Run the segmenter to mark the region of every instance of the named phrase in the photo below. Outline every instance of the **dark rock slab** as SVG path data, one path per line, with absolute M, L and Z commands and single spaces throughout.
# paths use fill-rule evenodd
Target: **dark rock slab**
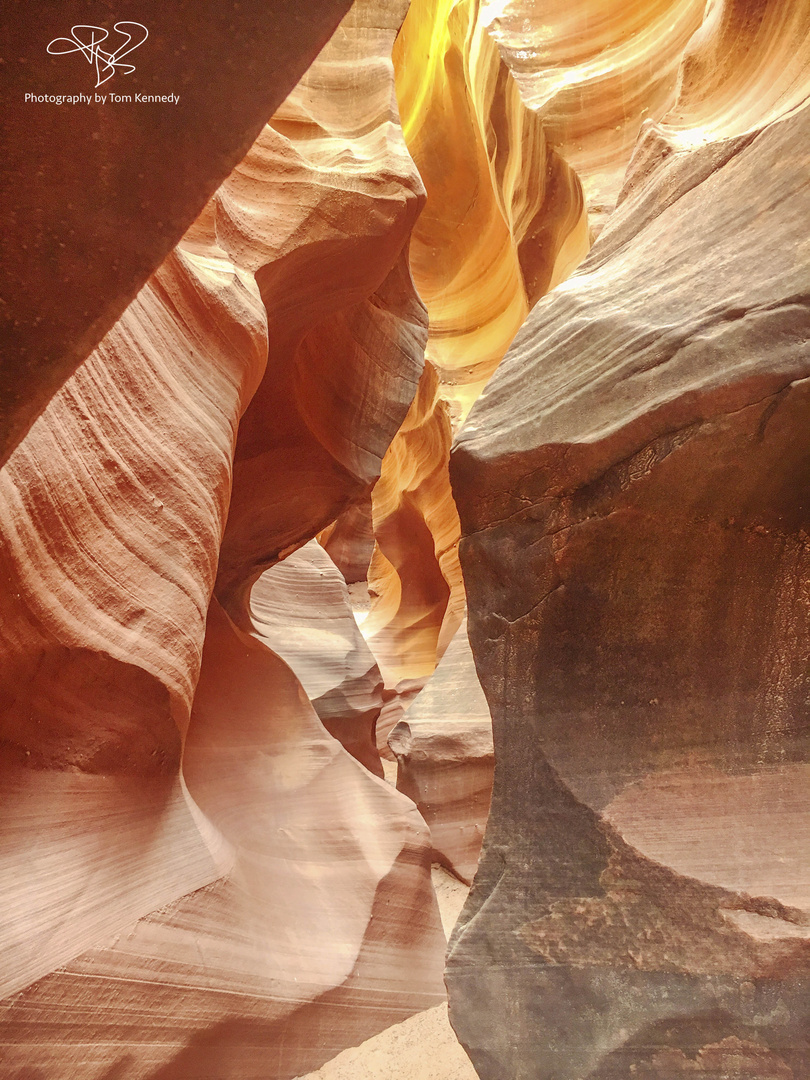
M 350 0 L 244 0 L 224 3 L 219 0 L 131 0 L 124 9 L 106 0 L 48 0 L 44 3 L 7 0 L 0 29 L 0 93 L 2 97 L 0 191 L 4 222 L 0 245 L 0 461 L 1 465 L 61 384 L 91 352 L 204 207 L 207 200 L 248 150 L 267 120 L 300 78 L 350 6 Z M 141 23 L 150 35 L 127 59 L 135 71 L 120 69 L 98 88 L 95 67 L 83 53 L 48 53 L 50 42 L 70 36 L 74 24 L 94 24 L 108 31 L 110 52 L 126 40 L 112 28 L 120 20 Z M 54 97 L 87 95 L 92 103 L 26 102 L 25 94 Z M 134 95 L 178 95 L 177 103 L 137 103 Z M 132 96 L 132 102 L 114 102 L 109 95 Z
M 809 110 L 742 138 L 677 154 L 654 128 L 646 131 L 623 202 L 580 271 L 537 305 L 458 439 L 450 470 L 464 533 L 461 556 L 469 603 L 471 645 L 493 716 L 496 764 L 492 809 L 479 872 L 450 946 L 447 975 L 453 1024 L 483 1080 L 570 1080 L 693 1075 L 779 1077 L 810 1076 L 810 701 L 807 657 L 810 646 L 810 383 Z

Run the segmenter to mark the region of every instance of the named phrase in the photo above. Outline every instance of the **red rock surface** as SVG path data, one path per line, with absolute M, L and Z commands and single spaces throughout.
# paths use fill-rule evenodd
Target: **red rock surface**
M 348 585 L 366 583 L 375 542 L 373 530 L 371 497 L 370 492 L 367 497 L 351 505 L 329 526 L 319 536 L 319 540 L 343 576 Z
M 7 1076 L 30 1069 L 61 1078 L 288 1077 L 313 1068 L 347 1045 L 442 999 L 443 934 L 430 881 L 428 833 L 413 804 L 359 764 L 326 730 L 297 678 L 251 623 L 250 586 L 279 555 L 302 544 L 374 481 L 387 445 L 406 412 L 422 366 L 424 316 L 402 255 L 422 189 L 399 133 L 389 56 L 400 13 L 358 5 L 242 164 L 88 360 L 56 395 L 2 472 L 2 747 L 6 808 L 2 828 L 5 976 L 0 1061 Z M 351 648 L 374 683 L 373 661 L 353 629 L 344 676 L 353 678 Z M 360 69 L 363 92 L 336 102 L 335 91 Z M 342 678 L 317 695 L 324 712 L 335 711 Z M 285 600 L 282 586 L 271 596 L 278 619 Z M 225 609 L 211 596 L 218 570 Z
M 19 1080 L 285 1080 L 306 1074 L 446 1080 L 471 1074 L 441 1007 L 445 937 L 474 881 L 449 949 L 450 1017 L 482 1080 L 683 1080 L 808 1080 L 810 1072 L 807 690 L 807 199 L 810 9 L 793 0 L 649 0 L 617 5 L 499 0 L 359 0 L 280 107 L 338 17 L 340 3 L 161 10 L 142 0 L 152 42 L 132 80 L 184 79 L 179 111 L 45 107 L 26 131 L 21 104 L 7 113 L 9 350 L 0 433 L 11 453 L 0 473 L 0 978 L 0 1077 Z M 17 95 L 29 77 L 54 87 L 76 57 L 39 58 L 24 72 L 31 11 L 7 27 L 16 56 L 3 72 Z M 73 4 L 43 12 L 36 33 L 57 36 Z M 476 870 L 496 755 L 497 764 L 482 861 Z M 105 22 L 109 6 L 92 0 L 83 16 Z
M 0 90 L 4 99 L 0 188 L 5 224 L 0 242 L 0 324 L 4 345 L 0 373 L 0 461 L 1 465 L 61 384 L 93 350 L 249 148 L 263 126 L 313 60 L 349 6 L 348 0 L 322 0 L 302 6 L 298 0 L 244 0 L 235 7 L 212 0 L 136 0 L 119 12 L 104 0 L 67 0 L 34 8 L 23 0 L 7 0 L 0 32 Z M 49 55 L 47 44 L 70 33 L 72 24 L 96 24 L 110 32 L 110 42 L 124 40 L 112 29 L 116 19 L 141 22 L 150 38 L 131 56 L 135 70 L 94 88 L 95 70 L 81 54 Z M 176 104 L 96 102 L 98 95 L 177 94 Z M 43 96 L 86 94 L 93 100 L 74 105 L 24 101 L 27 93 Z
M 484 1080 L 509 1075 L 567 1078 L 640 1075 L 807 1076 L 810 936 L 807 669 L 807 290 L 810 268 L 799 222 L 806 220 L 810 111 L 779 90 L 788 19 L 763 2 L 747 23 L 733 5 L 712 6 L 705 27 L 686 51 L 679 99 L 665 123 L 644 128 L 619 205 L 580 271 L 535 308 L 457 442 L 451 474 L 465 534 L 461 544 L 473 650 L 493 714 L 497 765 L 484 857 L 452 944 L 448 970 L 452 1021 Z M 725 67 L 764 87 L 767 68 L 777 90 L 753 96 L 731 139 L 715 140 L 728 118 L 727 84 L 697 60 L 721 41 L 730 21 Z M 699 101 L 700 128 L 680 126 Z

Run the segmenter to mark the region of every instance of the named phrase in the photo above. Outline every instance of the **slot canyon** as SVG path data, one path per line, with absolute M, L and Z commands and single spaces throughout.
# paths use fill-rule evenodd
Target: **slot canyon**
M 3 211 L 0 327 L 0 1080 L 810 1080 L 810 0 L 130 0 L 7 0 L 0 22 Z

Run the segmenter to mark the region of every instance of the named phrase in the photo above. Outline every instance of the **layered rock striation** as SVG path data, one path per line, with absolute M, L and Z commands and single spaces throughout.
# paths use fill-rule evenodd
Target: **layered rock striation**
M 661 120 L 675 102 L 684 50 L 703 23 L 705 0 L 653 0 L 643 3 L 605 5 L 596 0 L 556 0 L 544 6 L 541 17 L 531 0 L 482 0 L 480 19 L 499 49 L 527 107 L 541 119 L 547 140 L 580 177 L 587 202 L 591 234 L 598 234 L 614 208 L 642 122 Z
M 414 394 L 422 367 L 426 318 L 407 271 L 406 244 L 423 192 L 399 132 L 389 51 L 404 11 L 359 3 L 243 162 L 91 356 L 57 394 L 2 471 L 2 732 L 4 885 L 2 1071 L 72 1078 L 288 1077 L 310 1070 L 346 1046 L 441 1000 L 442 929 L 431 884 L 428 833 L 413 804 L 358 762 L 324 727 L 311 701 L 372 766 L 371 729 L 379 691 L 372 659 L 349 624 L 344 592 L 333 576 L 329 605 L 342 605 L 341 647 L 327 686 L 312 657 L 288 654 L 310 692 L 268 642 L 286 600 L 261 575 L 367 492 Z M 310 549 L 296 560 L 306 573 L 319 564 Z
M 588 250 L 588 229 L 580 180 L 548 142 L 542 120 L 524 105 L 516 84 L 485 27 L 479 4 L 468 0 L 414 0 L 393 51 L 404 136 L 426 186 L 427 202 L 411 233 L 410 266 L 430 317 L 426 370 L 408 419 L 388 451 L 372 501 L 377 546 L 370 572 L 374 601 L 366 630 L 392 687 L 399 680 L 423 680 L 430 674 L 461 623 L 464 612 L 464 591 L 457 553 L 459 525 L 447 474 L 447 451 L 453 430 L 461 423 L 536 300 L 571 272 Z
M 459 438 L 452 462 L 453 487 L 463 524 L 462 558 L 470 608 L 470 637 L 495 726 L 496 775 L 483 861 L 451 946 L 448 970 L 452 1020 L 481 1077 L 675 1077 L 694 1071 L 726 1076 L 806 1076 L 808 1061 L 810 930 L 807 673 L 808 601 L 807 293 L 810 271 L 801 223 L 807 218 L 808 108 L 774 119 L 768 99 L 746 132 L 724 140 L 688 139 L 651 124 L 643 131 L 619 206 L 580 271 L 536 307 Z M 703 120 L 726 113 L 725 94 L 705 86 Z M 694 57 L 712 34 L 713 14 L 686 56 Z M 688 61 L 681 76 L 684 99 L 695 100 Z
M 311 65 L 346 4 L 161 12 L 143 0 L 153 51 L 114 87 L 181 78 L 178 111 L 86 108 L 27 125 L 40 172 L 32 181 L 18 109 L 9 118 L 9 345 L 0 433 L 0 819 L 0 1074 L 16 1080 L 291 1080 L 337 1056 L 328 1074 L 470 1073 L 442 1012 L 444 935 L 475 881 L 448 952 L 449 1017 L 482 1080 L 799 1079 L 810 1077 L 810 803 L 808 799 L 808 251 L 809 11 L 803 2 L 662 0 L 607 7 L 584 0 L 538 6 L 514 0 L 359 0 Z M 7 31 L 20 67 L 4 65 L 16 94 L 30 76 L 55 91 L 77 54 L 24 65 L 27 17 Z M 185 49 L 173 43 L 177 17 L 190 23 Z M 39 32 L 57 37 L 56 11 L 44 12 Z
M 185 0 L 169 5 L 153 0 L 138 0 L 117 16 L 103 0 L 70 0 L 33 10 L 22 0 L 9 0 L 0 32 L 0 83 L 6 103 L 2 123 L 4 152 L 0 180 L 6 222 L 0 242 L 0 316 L 4 347 L 0 376 L 0 461 L 1 465 L 63 382 L 100 342 L 254 141 L 267 120 L 294 87 L 348 9 L 350 0 L 317 0 L 303 17 L 295 0 L 266 4 L 252 0 L 227 9 L 212 0 Z M 87 46 L 94 39 L 112 53 L 140 40 L 115 75 L 101 62 L 99 76 Z M 173 103 L 137 102 L 138 95 L 174 97 Z M 74 104 L 62 100 L 80 96 L 84 99 Z

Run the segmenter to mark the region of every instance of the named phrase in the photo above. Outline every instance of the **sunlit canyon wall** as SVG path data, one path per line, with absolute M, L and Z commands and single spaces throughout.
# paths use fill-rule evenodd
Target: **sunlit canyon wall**
M 0 474 L 0 898 L 0 1076 L 23 1080 L 289 1080 L 320 1068 L 335 1080 L 681 1080 L 809 1080 L 810 1065 L 810 772 L 807 765 L 808 546 L 807 353 L 810 10 L 805 0 L 567 0 L 357 0 L 356 4 L 242 5 L 222 31 L 223 10 L 177 8 L 196 29 L 175 65 L 192 103 L 169 124 L 152 112 L 130 141 L 102 114 L 10 113 L 5 173 L 14 204 L 5 238 L 9 347 L 2 368 L 5 465 Z M 430 864 L 445 868 L 442 888 L 473 886 L 447 950 Z M 173 24 L 143 1 L 159 50 L 132 78 L 155 79 Z M 24 54 L 31 20 L 20 19 L 3 48 Z M 39 74 L 55 90 L 64 70 L 47 59 Z M 445 979 L 458 1047 L 444 1017 Z
M 712 3 L 682 54 L 675 99 L 659 122 L 645 120 L 617 201 L 584 265 L 532 311 L 457 441 L 450 472 L 462 523 L 461 562 L 467 587 L 472 648 L 494 720 L 495 786 L 482 863 L 450 948 L 448 975 L 452 1019 L 483 1080 L 499 1078 L 807 1077 L 810 1073 L 810 770 L 808 766 L 808 328 L 809 131 L 807 5 Z M 527 95 L 535 92 L 530 60 L 520 58 Z

